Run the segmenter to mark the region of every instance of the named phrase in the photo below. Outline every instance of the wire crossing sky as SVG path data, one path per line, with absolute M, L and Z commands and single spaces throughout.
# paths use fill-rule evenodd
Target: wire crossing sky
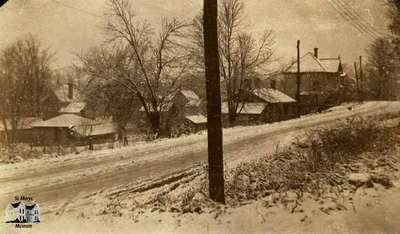
M 321 56 L 328 57 L 341 56 L 345 62 L 353 62 L 360 54 L 364 55 L 365 50 L 371 42 L 378 37 L 390 34 L 387 28 L 388 22 L 384 0 L 306 0 L 302 1 L 294 0 L 270 0 L 266 1 L 256 0 L 245 0 L 245 9 L 248 21 L 249 29 L 255 35 L 261 34 L 264 29 L 274 29 L 276 42 L 275 47 L 277 58 L 284 63 L 296 56 L 296 40 L 301 40 L 303 53 L 310 51 L 315 47 L 319 47 Z M 70 65 L 75 59 L 75 54 L 85 51 L 89 48 L 104 43 L 105 36 L 101 28 L 105 21 L 104 13 L 106 6 L 106 0 L 13 0 L 5 4 L 0 10 L 0 49 L 17 38 L 27 33 L 31 33 L 40 39 L 44 45 L 50 47 L 57 55 L 56 67 L 64 67 Z M 202 8 L 202 0 L 132 0 L 136 12 L 139 18 L 148 20 L 155 28 L 159 26 L 163 17 L 174 17 L 191 22 L 194 16 L 199 13 Z

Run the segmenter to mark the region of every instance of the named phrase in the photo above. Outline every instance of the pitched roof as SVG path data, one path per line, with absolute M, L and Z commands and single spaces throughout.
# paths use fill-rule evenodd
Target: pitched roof
M 252 103 L 248 102 L 250 103 L 239 103 L 238 107 L 238 111 L 240 111 L 239 115 L 240 114 L 261 114 L 265 108 L 267 104 L 265 103 Z M 223 114 L 229 114 L 228 104 L 227 102 L 223 102 L 221 105 L 221 110 Z
M 178 92 L 178 94 L 180 93 L 186 98 L 187 102 L 185 105 L 187 107 L 199 107 L 201 104 L 201 100 L 194 91 L 190 90 L 182 90 Z M 162 112 L 166 112 L 169 111 L 172 106 L 173 106 L 176 96 L 175 96 L 171 94 L 165 97 L 164 103 L 165 103 L 162 108 Z M 153 110 L 151 103 L 147 103 L 147 106 L 149 110 Z M 141 107 L 140 110 L 142 112 L 144 111 L 144 107 Z M 159 110 L 161 110 L 160 106 L 159 108 L 158 106 Z
M 340 60 L 340 58 L 319 58 L 315 57 L 313 53 L 309 52 L 304 55 L 304 56 L 300 58 L 300 71 L 303 72 L 329 72 L 334 73 L 339 72 Z M 293 73 L 297 72 L 297 62 L 295 62 L 284 72 L 288 72 Z
M 188 101 L 185 106 L 190 107 L 199 107 L 201 104 L 201 100 L 195 92 L 191 90 L 181 90 L 180 92 L 187 100 Z
M 42 120 L 42 119 L 35 117 L 26 117 L 28 118 L 23 118 L 19 119 L 17 128 L 18 130 L 31 129 L 32 125 L 33 124 L 37 122 L 43 121 Z M 6 119 L 7 128 L 10 129 L 11 127 L 11 121 L 10 119 Z M 4 131 L 5 129 L 4 125 L 2 121 L 0 121 L 0 131 Z
M 74 114 L 64 114 L 60 115 L 45 121 L 35 122 L 37 123 L 32 124 L 32 127 L 40 127 L 44 128 L 48 127 L 61 128 L 70 128 L 75 126 L 90 125 L 97 124 L 97 122 L 93 121 L 93 120 L 78 116 Z
M 183 93 L 181 94 L 187 98 L 187 99 L 192 100 L 200 100 L 200 99 L 196 93 L 194 91 L 190 90 L 182 90 L 179 92 Z
M 252 91 L 252 93 L 261 99 L 268 103 L 288 103 L 297 102 L 294 99 L 283 93 L 278 90 L 270 88 L 264 88 L 260 89 L 256 89 Z
M 197 124 L 207 123 L 207 117 L 205 117 L 205 116 L 201 114 L 196 114 L 198 115 L 191 115 L 185 116 L 185 118 L 194 123 Z
M 200 99 L 198 100 L 188 100 L 190 101 L 186 103 L 185 106 L 186 107 L 198 107 L 200 106 L 202 101 Z
M 325 67 L 326 71 L 334 73 L 336 72 L 340 72 L 341 66 L 341 62 L 340 58 L 321 58 L 319 59 L 323 66 Z
M 78 114 L 86 107 L 86 103 L 84 102 L 73 102 L 64 107 L 59 110 L 59 113 L 63 113 Z

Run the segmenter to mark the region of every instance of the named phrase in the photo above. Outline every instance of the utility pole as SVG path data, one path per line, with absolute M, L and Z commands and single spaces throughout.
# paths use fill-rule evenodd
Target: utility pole
M 359 102 L 361 101 L 360 97 L 360 93 L 359 80 L 358 72 L 357 67 L 357 62 L 354 62 L 354 67 L 355 73 L 356 83 L 357 97 Z
M 296 95 L 297 103 L 298 113 L 298 117 L 300 117 L 301 113 L 301 107 L 300 103 L 301 91 L 300 92 L 301 82 L 300 65 L 300 40 L 298 40 L 297 43 L 297 91 Z
M 221 111 L 220 78 L 219 52 L 217 28 L 218 10 L 218 4 L 217 0 L 204 0 L 204 11 L 203 16 L 204 38 L 205 68 L 206 84 L 207 102 L 208 154 L 209 187 L 209 195 L 212 200 L 223 203 L 225 202 L 224 190 L 223 159 L 223 151 Z
M 359 57 L 360 62 L 359 75 L 360 88 L 361 94 L 361 101 L 364 101 L 364 97 L 363 84 L 363 73 L 362 60 L 362 56 Z

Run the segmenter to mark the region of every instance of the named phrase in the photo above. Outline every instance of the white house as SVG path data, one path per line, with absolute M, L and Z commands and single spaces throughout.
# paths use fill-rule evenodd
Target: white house
M 5 222 L 8 223 L 39 223 L 40 221 L 40 213 L 39 206 L 38 204 L 26 205 L 23 202 L 19 201 L 17 202 L 11 203 L 6 207 L 5 214 Z

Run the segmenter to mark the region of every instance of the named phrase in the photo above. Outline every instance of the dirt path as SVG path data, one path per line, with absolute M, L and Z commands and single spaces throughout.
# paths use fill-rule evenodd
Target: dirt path
M 98 152 L 84 155 L 72 155 L 55 159 L 45 159 L 13 165 L 1 165 L 0 170 L 0 208 L 5 206 L 15 195 L 28 195 L 33 197 L 41 204 L 42 210 L 46 213 L 46 207 L 57 205 L 61 208 L 77 197 L 115 186 L 119 186 L 148 178 L 161 178 L 194 167 L 207 159 L 206 134 L 190 136 L 178 139 L 163 140 L 159 142 L 143 144 L 113 151 Z M 236 162 L 265 154 L 274 150 L 276 145 L 290 142 L 294 137 L 299 136 L 307 129 L 331 123 L 337 120 L 356 115 L 365 115 L 387 113 L 396 113 L 400 111 L 400 103 L 372 102 L 355 107 L 351 111 L 344 107 L 328 113 L 310 116 L 295 120 L 267 125 L 229 129 L 224 132 L 224 157 L 229 166 Z

